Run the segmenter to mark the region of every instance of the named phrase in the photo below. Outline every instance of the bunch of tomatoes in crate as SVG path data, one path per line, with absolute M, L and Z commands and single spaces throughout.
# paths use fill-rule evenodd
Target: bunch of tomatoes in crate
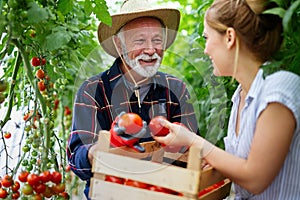
M 27 171 L 23 171 L 18 174 L 17 178 L 13 179 L 10 175 L 6 175 L 1 178 L 0 187 L 1 185 L 0 192 L 0 198 L 3 199 L 10 197 L 13 199 L 18 199 L 20 196 L 20 191 L 24 197 L 27 197 L 31 199 L 37 200 L 45 198 L 50 198 L 53 196 L 57 196 L 61 199 L 69 199 L 69 195 L 65 190 L 65 183 L 62 182 L 62 174 L 57 171 L 45 171 L 38 174 L 36 173 L 31 173 Z

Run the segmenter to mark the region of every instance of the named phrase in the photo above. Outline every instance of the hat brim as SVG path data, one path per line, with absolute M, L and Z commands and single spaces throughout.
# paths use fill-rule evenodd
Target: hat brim
M 166 44 L 166 49 L 173 43 L 176 37 L 180 21 L 180 12 L 176 9 L 162 8 L 164 9 L 156 9 L 144 11 L 135 12 L 118 14 L 112 16 L 112 25 L 111 27 L 101 22 L 98 27 L 98 39 L 103 49 L 109 54 L 114 57 L 119 57 L 118 53 L 112 40 L 112 36 L 116 34 L 118 30 L 128 22 L 134 19 L 142 17 L 154 17 L 160 19 L 165 26 L 168 32 Z

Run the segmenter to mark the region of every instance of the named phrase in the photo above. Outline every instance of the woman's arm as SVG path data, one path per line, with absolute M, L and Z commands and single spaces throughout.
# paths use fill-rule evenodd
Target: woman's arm
M 288 108 L 281 104 L 277 103 L 270 103 L 262 113 L 258 119 L 251 149 L 249 154 L 248 159 L 243 159 L 230 154 L 221 149 L 214 146 L 204 139 L 189 132 L 188 130 L 173 124 L 166 122 L 162 122 L 162 124 L 169 128 L 171 134 L 164 137 L 156 137 L 156 141 L 172 145 L 188 145 L 200 147 L 203 147 L 203 155 L 205 160 L 212 166 L 229 178 L 234 182 L 248 190 L 250 192 L 256 194 L 260 193 L 268 187 L 277 175 L 282 167 L 290 146 L 296 125 L 296 122 L 293 113 Z

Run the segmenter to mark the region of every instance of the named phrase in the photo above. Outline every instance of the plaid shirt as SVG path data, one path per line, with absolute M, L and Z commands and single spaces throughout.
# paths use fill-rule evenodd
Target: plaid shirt
M 141 107 L 139 107 L 137 98 L 126 82 L 124 77 L 119 67 L 122 61 L 118 57 L 111 68 L 87 80 L 82 84 L 77 93 L 74 105 L 72 130 L 68 144 L 67 152 L 69 163 L 74 173 L 83 180 L 87 180 L 87 189 L 89 186 L 89 181 L 92 176 L 91 165 L 88 160 L 88 150 L 90 146 L 97 142 L 97 135 L 100 130 L 110 130 L 112 123 L 117 115 L 123 111 L 136 113 L 140 115 L 143 120 L 148 124 L 153 117 L 158 115 L 162 115 L 172 122 L 180 122 L 194 132 L 197 132 L 197 122 L 192 104 L 188 102 L 190 97 L 185 84 L 176 77 L 160 72 L 157 73 L 147 87 L 148 91 L 141 103 Z M 146 136 L 139 141 L 142 142 L 153 140 L 148 129 Z

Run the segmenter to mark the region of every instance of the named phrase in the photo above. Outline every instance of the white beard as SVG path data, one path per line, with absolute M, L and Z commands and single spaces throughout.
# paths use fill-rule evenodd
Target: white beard
M 131 59 L 129 58 L 127 53 L 123 52 L 123 56 L 125 61 L 135 72 L 141 76 L 148 78 L 149 78 L 155 75 L 157 72 L 161 62 L 162 58 L 156 53 L 151 56 L 150 56 L 146 54 L 142 54 L 135 58 L 136 59 Z M 153 65 L 144 67 L 140 65 L 139 60 L 146 60 L 144 61 L 151 60 L 152 59 L 157 59 L 156 63 Z

